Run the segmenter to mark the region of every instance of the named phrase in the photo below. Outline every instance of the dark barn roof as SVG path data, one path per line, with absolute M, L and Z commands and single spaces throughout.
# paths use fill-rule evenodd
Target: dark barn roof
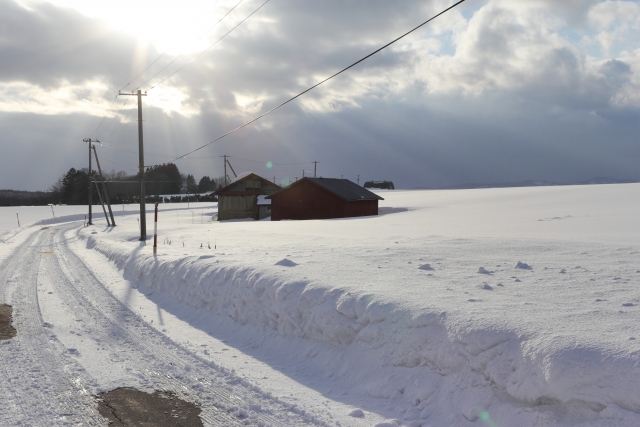
M 288 189 L 304 181 L 308 181 L 347 201 L 366 200 L 384 200 L 383 198 L 347 179 L 327 178 L 316 178 L 306 177 L 289 186 Z M 266 197 L 269 199 L 278 194 L 287 190 L 286 188 Z

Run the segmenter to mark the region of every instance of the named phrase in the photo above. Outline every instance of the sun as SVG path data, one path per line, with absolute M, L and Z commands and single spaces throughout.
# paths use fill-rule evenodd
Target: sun
M 151 0 L 120 0 L 100 1 L 74 0 L 22 0 L 21 3 L 27 6 L 45 1 L 59 6 L 74 9 L 86 16 L 104 21 L 111 27 L 132 34 L 137 37 L 141 44 L 153 44 L 158 51 L 171 55 L 187 54 L 204 49 L 210 42 L 210 38 L 214 36 L 216 28 L 212 29 L 214 25 L 235 3 L 224 0 L 179 0 L 167 0 L 163 1 Z M 226 18 L 219 26 L 225 26 Z

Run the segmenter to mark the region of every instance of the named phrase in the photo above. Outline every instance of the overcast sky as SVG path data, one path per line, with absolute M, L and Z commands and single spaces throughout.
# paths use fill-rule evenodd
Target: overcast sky
M 640 3 L 627 1 L 563 0 L 469 0 L 382 52 L 250 126 L 176 162 L 181 171 L 197 176 L 222 176 L 222 154 L 228 155 L 236 172 L 252 171 L 278 181 L 313 170 L 312 160 L 318 161 L 318 176 L 368 180 L 392 180 L 400 188 L 435 187 L 469 183 L 515 182 L 529 179 L 570 182 L 601 176 L 640 180 Z M 146 166 L 167 162 L 210 141 L 271 108 L 418 25 L 452 3 L 444 0 L 272 0 L 216 45 L 201 53 L 266 0 L 171 1 L 1 0 L 0 9 L 0 189 L 46 190 L 71 167 L 87 167 L 88 153 L 83 138 L 96 138 L 105 144 L 98 149 L 103 169 L 136 173 L 138 144 L 136 98 L 116 96 L 119 90 L 148 90 L 143 105 Z

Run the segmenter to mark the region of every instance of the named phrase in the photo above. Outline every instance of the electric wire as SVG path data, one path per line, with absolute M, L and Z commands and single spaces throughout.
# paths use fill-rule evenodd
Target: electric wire
M 166 52 L 163 52 L 151 63 L 141 72 L 128 83 L 120 89 L 120 91 L 124 90 L 127 87 L 133 83 L 136 79 L 142 75 L 152 66 L 160 59 L 164 56 Z M 213 27 L 206 31 L 198 40 L 200 39 L 215 27 L 216 23 Z M 217 4 L 219 0 L 216 0 L 211 7 L 215 6 L 215 4 Z
M 120 120 L 118 124 L 104 139 L 108 140 L 118 129 L 128 118 L 134 110 L 135 109 L 130 109 L 126 116 L 125 116 L 123 120 Z
M 155 64 L 158 60 L 164 56 L 165 52 L 162 52 L 159 56 L 140 73 L 135 77 L 128 83 L 119 90 L 121 91 L 123 90 L 130 85 L 145 72 Z M 104 115 L 98 126 L 92 133 L 92 138 L 103 123 L 110 110 L 118 96 L 117 94 L 111 104 L 107 110 L 107 114 Z M 204 33 L 198 40 L 200 39 L 215 27 L 219 21 L 217 23 Z M 211 7 L 215 6 L 219 0 L 216 0 Z
M 139 152 L 137 151 L 131 150 L 123 148 L 122 148 L 109 144 L 102 143 L 101 145 L 104 147 L 110 148 L 115 150 L 127 152 L 136 154 Z M 173 158 L 173 156 L 154 153 L 150 153 L 146 152 L 143 154 L 150 157 L 169 158 Z
M 102 119 L 99 124 L 96 128 L 91 134 L 93 137 L 103 123 L 110 111 L 118 96 L 119 95 L 116 95 L 110 105 L 108 109 L 107 108 L 107 112 L 102 118 Z
M 159 82 L 149 88 L 148 92 L 161 84 L 165 81 L 170 78 L 189 65 L 210 49 L 218 43 L 248 19 L 271 0 L 267 0 L 262 4 L 250 14 L 242 20 L 221 37 L 208 47 L 184 65 L 168 76 Z
M 119 110 L 114 116 L 107 126 L 101 131 L 99 135 L 96 136 L 96 138 L 104 134 L 107 130 L 113 123 L 120 113 L 124 108 L 128 102 L 129 101 L 128 97 L 122 106 Z
M 231 9 L 210 28 L 206 31 L 202 35 L 198 40 L 202 39 L 202 38 L 212 30 L 228 15 L 244 0 L 241 0 Z
M 129 172 L 134 171 L 138 168 L 130 165 L 124 165 L 117 162 L 111 159 L 103 157 L 103 158 L 100 159 L 116 165 L 120 167 L 125 169 L 125 172 Z
M 414 32 L 428 23 L 464 2 L 465 0 L 460 0 L 458 1 L 422 23 L 393 40 L 360 59 L 348 66 L 292 97 L 273 108 L 249 121 L 222 135 L 207 143 L 172 160 L 171 162 L 175 162 L 212 144 L 239 130 L 244 128 L 257 121 L 296 99 L 307 93 L 326 82 L 341 74 L 395 43 L 401 39 Z
M 128 83 L 120 88 L 120 90 L 124 90 L 125 89 L 139 77 L 144 74 L 145 70 L 146 71 L 161 58 L 163 57 L 166 52 L 162 52 L 157 58 L 136 76 Z M 217 25 L 223 18 L 224 20 L 224 16 L 210 28 L 201 35 L 198 39 L 199 40 L 203 37 Z M 216 0 L 211 6 L 212 7 L 216 5 L 220 0 Z M 229 14 L 227 11 L 227 15 Z M 200 21 L 199 19 L 198 22 Z
M 161 58 L 164 56 L 165 52 L 162 52 L 156 59 L 141 72 L 128 83 L 119 90 L 121 91 L 133 83 L 133 81 L 134 81 L 143 74 Z
M 157 76 L 174 63 L 181 57 L 185 54 L 180 54 L 159 71 L 150 78 L 145 81 L 139 85 L 135 90 L 139 89 Z M 234 6 L 208 30 L 197 40 L 199 40 L 203 37 L 214 28 L 240 4 L 245 0 L 241 0 Z M 187 63 L 187 64 L 192 63 L 193 59 Z M 196 58 L 202 54 L 201 52 Z M 181 70 L 184 66 L 180 68 Z M 172 75 L 176 73 L 170 74 Z
M 150 90 L 161 84 L 169 78 L 176 74 L 194 61 L 218 43 L 258 11 L 270 0 L 266 0 L 266 1 L 221 37 L 195 57 L 190 60 L 190 61 L 149 89 Z M 221 22 L 226 17 L 241 4 L 243 0 L 240 0 L 208 30 L 200 36 L 199 40 L 201 39 Z M 122 90 L 128 86 L 160 59 L 165 54 L 163 53 L 126 85 L 119 90 Z M 150 81 L 158 75 L 183 55 L 181 54 L 149 79 L 144 82 L 135 89 L 138 89 Z M 113 123 L 122 110 L 126 105 L 129 99 L 128 98 L 115 116 L 112 119 L 107 126 L 100 134 L 104 134 Z M 106 137 L 107 139 L 113 135 L 116 131 L 129 116 L 133 110 L 130 110 L 124 120 L 120 120 L 118 124 Z M 102 124 L 108 114 L 105 115 L 96 129 L 93 133 L 95 134 Z M 109 112 L 118 96 L 116 95 L 108 110 Z M 173 156 L 166 156 L 167 159 Z M 220 0 L 216 0 L 215 4 Z

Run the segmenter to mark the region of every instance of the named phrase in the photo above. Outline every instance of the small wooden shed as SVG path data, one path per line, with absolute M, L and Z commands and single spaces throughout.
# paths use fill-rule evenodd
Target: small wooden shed
M 378 215 L 378 201 L 383 198 L 347 179 L 319 178 L 312 178 L 306 177 L 285 188 L 265 198 L 271 199 L 271 220 L 276 221 L 286 219 L 302 220 L 339 218 Z
M 258 197 L 272 194 L 281 189 L 281 187 L 253 173 L 247 173 L 240 176 L 230 184 L 218 190 L 214 194 L 218 195 L 218 220 L 241 219 L 253 218 L 257 220 L 260 219 L 260 209 L 258 205 Z

